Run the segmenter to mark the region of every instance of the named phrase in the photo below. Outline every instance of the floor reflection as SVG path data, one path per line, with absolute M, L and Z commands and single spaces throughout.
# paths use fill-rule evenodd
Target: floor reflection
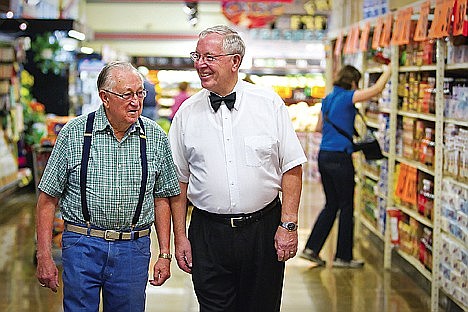
M 383 253 L 364 236 L 356 240 L 356 256 L 364 259 L 366 264 L 363 269 L 314 268 L 310 262 L 297 257 L 287 262 L 284 286 L 282 311 L 287 312 L 319 311 L 334 312 L 361 312 L 366 311 L 387 312 L 425 312 L 430 310 L 430 296 L 404 273 L 397 268 L 387 271 L 383 270 Z M 35 247 L 34 230 L 34 215 L 35 195 L 34 191 L 23 190 L 13 196 L 3 200 L 0 205 L 0 286 L 0 311 L 11 312 L 19 311 L 24 312 L 35 311 L 54 312 L 63 311 L 61 305 L 62 295 L 61 290 L 56 294 L 40 287 L 35 277 L 35 267 L 33 261 Z M 179 270 L 173 260 L 172 267 L 172 276 L 163 287 L 155 287 L 148 284 L 147 291 L 147 311 L 182 312 L 198 311 L 198 306 L 189 275 Z M 312 225 L 323 204 L 322 188 L 317 184 L 309 184 L 304 186 L 299 228 L 300 250 L 304 245 Z M 333 256 L 333 242 L 336 238 L 336 229 L 333 229 L 321 255 L 330 263 Z M 153 233 L 152 256 L 158 254 L 155 234 Z

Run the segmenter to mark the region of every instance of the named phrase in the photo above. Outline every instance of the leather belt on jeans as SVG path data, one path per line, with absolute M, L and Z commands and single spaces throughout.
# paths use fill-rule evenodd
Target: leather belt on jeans
M 150 233 L 150 228 L 142 230 L 129 232 L 121 232 L 113 230 L 106 230 L 92 229 L 94 228 L 88 229 L 87 227 L 79 226 L 71 224 L 65 224 L 65 230 L 68 231 L 84 235 L 88 235 L 94 237 L 102 238 L 109 241 L 124 240 L 135 240 L 141 237 L 148 236 Z
M 236 227 L 240 227 L 248 225 L 257 222 L 262 219 L 265 215 L 273 210 L 277 205 L 279 201 L 279 197 L 276 197 L 272 202 L 262 209 L 258 211 L 252 213 L 246 214 L 217 214 L 208 212 L 204 210 L 199 209 L 195 207 L 196 211 L 202 215 L 210 218 L 217 222 L 222 223 L 234 228 Z

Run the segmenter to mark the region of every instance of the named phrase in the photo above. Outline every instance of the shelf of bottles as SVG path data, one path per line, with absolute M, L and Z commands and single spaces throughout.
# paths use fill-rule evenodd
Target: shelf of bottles
M 405 7 L 395 13 L 396 20 L 383 26 L 382 34 L 389 25 L 411 23 L 409 41 L 405 43 L 391 43 L 383 51 L 391 60 L 392 76 L 381 97 L 362 103 L 361 110 L 366 113 L 367 126 L 373 128 L 380 142 L 385 158 L 375 163 L 363 163 L 359 168 L 357 195 L 360 223 L 384 241 L 385 260 L 384 267 L 390 268 L 393 253 L 399 255 L 431 282 L 431 311 L 439 311 L 439 289 L 463 310 L 468 310 L 467 270 L 468 264 L 468 122 L 468 40 L 466 35 L 431 36 L 438 39 L 416 39 L 418 27 L 412 17 L 430 14 L 430 2 L 417 3 L 408 11 L 407 20 L 398 20 Z M 369 60 L 378 51 L 368 48 L 378 30 L 379 19 L 370 33 L 367 21 L 356 27 L 351 26 L 333 42 L 332 68 L 339 68 L 340 62 L 353 65 L 364 72 L 364 87 L 372 86 L 382 72 L 382 68 Z M 360 44 L 357 52 L 346 52 L 348 41 L 356 48 L 356 43 L 368 43 L 366 50 Z M 454 19 L 432 18 L 440 24 Z M 433 26 L 429 21 L 426 38 L 430 37 Z M 449 12 L 438 8 L 434 13 Z M 443 1 L 437 1 L 436 6 L 444 6 Z M 345 54 L 337 56 L 337 48 Z M 369 36 L 361 40 L 358 35 Z M 393 29 L 393 35 L 399 33 Z

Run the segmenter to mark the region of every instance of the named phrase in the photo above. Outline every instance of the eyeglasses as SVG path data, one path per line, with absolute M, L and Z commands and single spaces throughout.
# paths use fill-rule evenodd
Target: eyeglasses
M 146 89 L 140 90 L 142 91 L 132 92 L 133 91 L 126 92 L 122 94 L 116 93 L 112 91 L 104 89 L 103 90 L 103 91 L 108 92 L 117 96 L 125 100 L 129 100 L 133 99 L 135 95 L 140 99 L 141 99 L 145 98 L 147 94 L 147 90 Z
M 239 53 L 234 53 L 215 55 L 202 55 L 197 52 L 191 52 L 190 54 L 190 58 L 195 62 L 203 60 L 206 63 L 212 63 L 216 61 L 218 57 L 235 55 Z

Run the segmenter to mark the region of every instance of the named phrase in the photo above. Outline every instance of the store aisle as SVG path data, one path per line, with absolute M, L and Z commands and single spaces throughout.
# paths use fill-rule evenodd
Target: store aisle
M 297 257 L 287 262 L 282 311 L 287 312 L 323 311 L 330 312 L 386 312 L 425 312 L 430 310 L 430 296 L 403 272 L 397 268 L 387 271 L 382 270 L 383 255 L 370 240 L 363 234 L 356 244 L 356 257 L 362 257 L 366 262 L 365 268 L 356 270 L 327 268 L 313 268 L 309 262 Z M 61 292 L 55 294 L 40 287 L 35 277 L 35 267 L 33 263 L 34 245 L 34 216 L 35 194 L 33 190 L 23 189 L 11 196 L 0 200 L 0 311 L 11 312 L 55 312 L 61 311 Z M 147 311 L 178 312 L 197 311 L 198 307 L 189 276 L 178 269 L 176 263 L 172 262 L 172 278 L 162 287 L 147 286 Z M 304 186 L 300 218 L 300 250 L 303 246 L 313 223 L 322 206 L 324 200 L 320 184 L 308 184 Z M 322 256 L 330 262 L 333 252 L 328 242 Z M 330 238 L 334 240 L 334 232 Z M 155 249 L 152 254 L 158 254 Z

